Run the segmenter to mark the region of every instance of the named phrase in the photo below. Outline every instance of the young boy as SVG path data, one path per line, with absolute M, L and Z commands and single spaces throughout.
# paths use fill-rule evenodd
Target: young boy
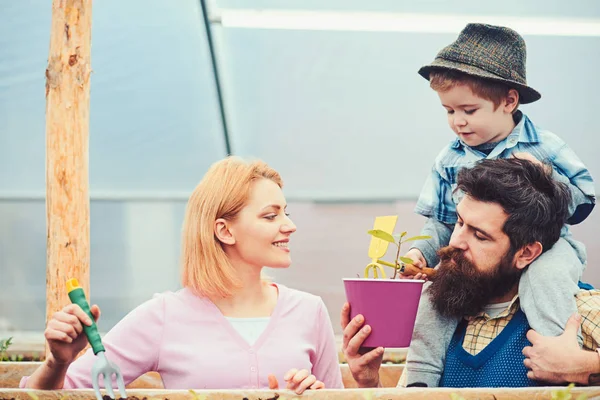
M 448 115 L 448 123 L 458 137 L 444 148 L 437 157 L 417 203 L 416 212 L 428 218 L 421 234 L 433 236 L 431 240 L 417 242 L 406 255 L 414 260 L 418 267 L 435 267 L 438 263 L 437 250 L 448 245 L 457 219 L 456 208 L 460 193 L 454 193 L 457 174 L 460 169 L 483 159 L 518 157 L 551 164 L 553 177 L 569 186 L 572 196 L 569 224 L 579 224 L 589 215 L 595 204 L 594 184 L 588 170 L 574 152 L 557 136 L 534 125 L 526 115 L 518 110 L 518 106 L 539 100 L 541 95 L 526 83 L 526 46 L 522 36 L 509 28 L 480 24 L 468 24 L 453 43 L 441 50 L 431 64 L 420 68 L 419 74 L 430 81 L 430 86 L 437 92 Z M 573 239 L 566 225 L 557 244 L 547 251 L 528 267 L 520 279 L 518 299 L 531 327 L 543 335 L 554 336 L 561 334 L 570 315 L 577 311 L 574 295 L 586 262 L 585 247 Z M 445 354 L 458 322 L 437 314 L 432 308 L 425 289 L 422 299 L 407 362 L 405 385 L 437 386 L 444 367 Z

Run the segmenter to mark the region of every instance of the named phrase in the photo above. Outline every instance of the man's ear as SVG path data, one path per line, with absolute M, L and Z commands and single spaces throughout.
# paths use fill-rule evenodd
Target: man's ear
M 515 267 L 519 269 L 523 269 L 529 265 L 542 254 L 543 248 L 542 244 L 539 242 L 534 242 L 523 247 L 517 251 L 514 257 L 514 261 Z
M 235 244 L 235 239 L 233 234 L 231 231 L 228 221 L 222 218 L 220 218 L 215 221 L 214 232 L 219 241 L 225 244 L 231 245 Z
M 507 113 L 511 113 L 515 110 L 519 103 L 519 95 L 518 91 L 514 89 L 510 89 L 505 100 L 504 111 Z

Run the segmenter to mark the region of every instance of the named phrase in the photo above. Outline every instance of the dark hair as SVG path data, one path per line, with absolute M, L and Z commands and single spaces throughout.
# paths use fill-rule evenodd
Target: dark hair
M 512 158 L 508 159 L 482 160 L 471 168 L 464 168 L 458 174 L 456 190 L 460 190 L 475 200 L 499 204 L 509 216 L 502 229 L 510 239 L 511 250 L 516 251 L 528 244 L 538 241 L 542 244 L 544 252 L 551 248 L 559 239 L 561 230 L 568 218 L 571 195 L 567 186 L 554 180 L 547 168 L 552 166 L 544 164 L 544 167 L 522 159 Z

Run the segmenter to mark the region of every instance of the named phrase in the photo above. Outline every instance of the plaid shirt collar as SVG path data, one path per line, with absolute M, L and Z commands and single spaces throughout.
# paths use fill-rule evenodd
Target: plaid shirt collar
M 480 319 L 488 320 L 504 318 L 514 314 L 518 309 L 519 305 L 518 298 L 518 294 L 516 294 L 510 302 L 506 309 L 499 314 L 495 318 L 490 316 L 483 310 L 475 316 L 470 316 L 464 318 L 469 322 Z
M 520 118 L 519 122 L 512 131 L 502 142 L 506 142 L 506 148 L 510 148 L 515 146 L 519 143 L 537 143 L 540 141 L 538 133 L 533 124 L 525 114 L 518 110 L 515 114 L 516 119 Z M 458 137 L 451 143 L 450 148 L 457 149 L 466 146 Z

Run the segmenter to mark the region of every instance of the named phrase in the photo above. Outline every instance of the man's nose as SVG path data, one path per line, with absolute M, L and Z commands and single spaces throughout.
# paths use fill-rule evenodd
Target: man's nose
M 459 249 L 463 250 L 467 250 L 467 243 L 464 237 L 464 233 L 463 233 L 461 228 L 457 226 L 456 226 L 451 236 L 449 243 L 450 246 Z

